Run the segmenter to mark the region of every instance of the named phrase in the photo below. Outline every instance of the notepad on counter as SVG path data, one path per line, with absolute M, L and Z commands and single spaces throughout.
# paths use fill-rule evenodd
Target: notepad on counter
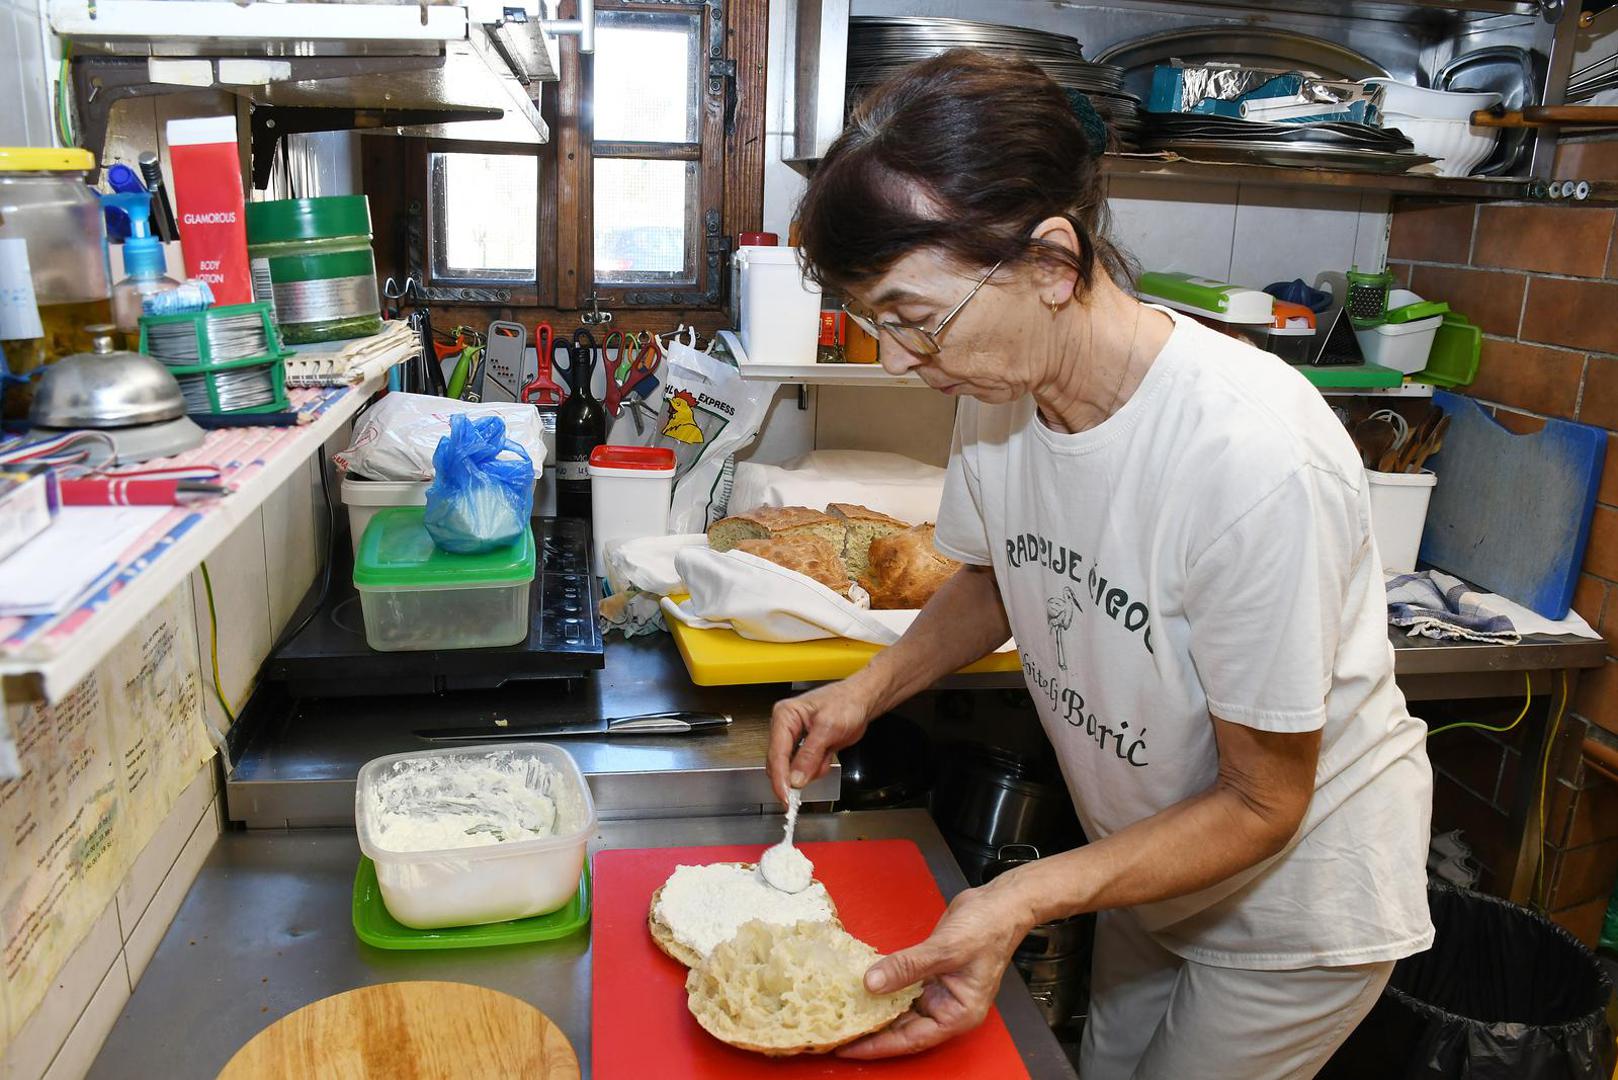
M 64 507 L 51 525 L 0 563 L 0 616 L 31 616 L 55 614 L 69 609 L 74 602 L 111 578 L 118 570 L 120 557 L 146 532 L 172 511 L 173 507 Z

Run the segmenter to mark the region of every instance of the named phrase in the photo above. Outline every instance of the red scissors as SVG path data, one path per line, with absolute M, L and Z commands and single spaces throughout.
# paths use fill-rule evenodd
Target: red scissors
M 523 403 L 543 408 L 552 408 L 560 406 L 567 396 L 553 376 L 555 337 L 553 328 L 549 323 L 541 321 L 535 328 L 535 340 L 537 363 L 534 378 L 521 389 L 520 398 Z
M 653 376 L 660 363 L 661 355 L 654 335 L 647 333 L 640 335 L 615 333 L 608 338 L 619 337 L 620 343 L 617 354 L 609 354 L 608 366 L 609 380 L 607 408 L 610 415 L 617 416 L 624 402 L 633 394 L 638 394 L 644 400 L 657 385 Z

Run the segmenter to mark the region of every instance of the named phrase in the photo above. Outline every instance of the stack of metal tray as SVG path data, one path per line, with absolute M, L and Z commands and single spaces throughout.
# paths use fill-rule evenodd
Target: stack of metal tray
M 1195 160 L 1397 174 L 1436 159 L 1415 153 L 1411 142 L 1398 131 L 1349 122 L 1322 122 L 1298 124 L 1279 124 L 1192 113 L 1149 113 L 1141 145 L 1144 150 L 1170 152 Z
M 852 17 L 850 23 L 847 69 L 848 100 L 852 106 L 865 92 L 915 63 L 954 48 L 969 48 L 1000 56 L 1016 56 L 1036 64 L 1063 89 L 1085 94 L 1111 130 L 1111 149 L 1133 148 L 1141 132 L 1141 99 L 1122 90 L 1123 69 L 1084 60 L 1080 43 L 1072 37 L 1040 30 L 948 18 L 924 17 Z

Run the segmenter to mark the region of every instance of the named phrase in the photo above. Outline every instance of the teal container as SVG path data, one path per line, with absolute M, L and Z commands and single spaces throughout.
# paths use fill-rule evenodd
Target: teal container
M 286 344 L 307 344 L 369 336 L 381 332 L 382 324 L 372 243 L 372 227 L 366 195 L 352 195 L 249 203 L 246 209 L 246 227 L 255 299 L 273 301 L 276 323 Z

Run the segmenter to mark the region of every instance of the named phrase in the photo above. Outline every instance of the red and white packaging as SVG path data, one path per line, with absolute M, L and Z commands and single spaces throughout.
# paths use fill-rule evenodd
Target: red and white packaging
M 244 197 L 236 134 L 236 119 L 229 116 L 169 120 L 166 126 L 174 181 L 175 207 L 187 276 L 209 283 L 218 306 L 248 303 L 254 301 L 246 242 Z

